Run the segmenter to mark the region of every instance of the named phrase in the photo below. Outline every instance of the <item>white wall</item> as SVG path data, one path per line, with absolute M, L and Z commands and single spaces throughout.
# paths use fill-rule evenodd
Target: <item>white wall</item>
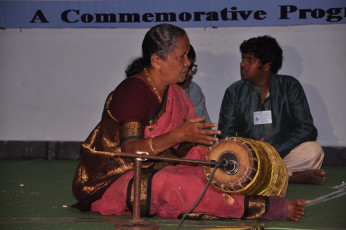
M 147 29 L 8 29 L 0 31 L 0 140 L 60 140 L 83 141 L 100 119 L 104 101 L 108 93 L 116 87 L 124 77 L 124 70 L 131 59 L 140 55 L 142 39 Z M 318 141 L 323 145 L 346 146 L 346 123 L 344 119 L 346 112 L 346 44 L 346 23 L 337 25 L 318 25 L 275 27 L 194 28 L 186 29 L 197 53 L 197 63 L 199 68 L 195 80 L 204 90 L 211 119 L 217 122 L 221 102 L 225 89 L 232 83 L 240 78 L 239 71 L 240 54 L 239 46 L 242 41 L 254 36 L 268 34 L 277 38 L 284 51 L 284 64 L 280 73 L 294 76 L 300 80 L 307 94 L 315 124 L 319 131 Z

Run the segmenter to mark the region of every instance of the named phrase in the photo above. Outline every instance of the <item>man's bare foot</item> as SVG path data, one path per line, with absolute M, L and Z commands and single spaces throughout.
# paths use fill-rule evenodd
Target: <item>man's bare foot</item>
M 306 202 L 304 200 L 300 199 L 291 199 L 293 200 L 288 200 L 287 220 L 295 221 L 299 221 L 302 216 L 304 215 Z
M 326 177 L 326 172 L 322 169 L 310 169 L 312 170 L 308 170 L 299 172 L 293 172 L 292 176 L 289 177 L 289 183 L 308 184 L 323 184 L 325 181 Z

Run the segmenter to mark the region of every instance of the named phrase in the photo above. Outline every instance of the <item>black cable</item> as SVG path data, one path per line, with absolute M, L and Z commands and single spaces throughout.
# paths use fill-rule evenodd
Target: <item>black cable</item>
M 186 217 L 198 204 L 204 195 L 213 176 L 217 168 L 223 163 L 223 165 L 227 165 L 229 163 L 225 160 L 224 159 L 222 163 L 222 161 L 218 161 L 215 166 L 210 176 L 204 189 L 199 198 L 196 202 L 192 207 L 192 208 L 185 213 L 180 222 L 177 229 L 180 230 L 180 228 L 183 222 Z

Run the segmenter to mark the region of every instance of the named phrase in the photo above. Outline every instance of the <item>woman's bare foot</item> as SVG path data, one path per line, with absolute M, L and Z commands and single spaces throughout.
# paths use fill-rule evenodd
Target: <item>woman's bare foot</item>
M 300 199 L 291 199 L 293 200 L 288 200 L 288 207 L 287 216 L 287 220 L 295 221 L 299 221 L 302 216 L 304 215 L 306 202 L 304 200 Z
M 326 172 L 322 169 L 310 169 L 312 170 L 308 170 L 299 172 L 293 172 L 292 176 L 289 177 L 289 183 L 309 184 L 322 184 L 325 182 L 326 176 L 325 178 Z

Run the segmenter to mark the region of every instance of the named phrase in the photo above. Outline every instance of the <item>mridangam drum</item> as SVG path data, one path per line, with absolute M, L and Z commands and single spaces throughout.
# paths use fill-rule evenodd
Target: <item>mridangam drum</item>
M 268 143 L 245 138 L 235 137 L 229 137 L 221 140 L 210 148 L 206 156 L 206 161 L 221 161 L 222 163 L 220 167 L 216 170 L 211 182 L 212 186 L 216 189 L 225 193 L 233 195 L 239 194 L 246 195 L 280 196 L 282 197 L 286 194 L 288 183 L 288 176 L 286 167 L 280 156 L 274 148 Z M 213 170 L 213 167 L 205 166 L 203 167 L 208 180 Z

